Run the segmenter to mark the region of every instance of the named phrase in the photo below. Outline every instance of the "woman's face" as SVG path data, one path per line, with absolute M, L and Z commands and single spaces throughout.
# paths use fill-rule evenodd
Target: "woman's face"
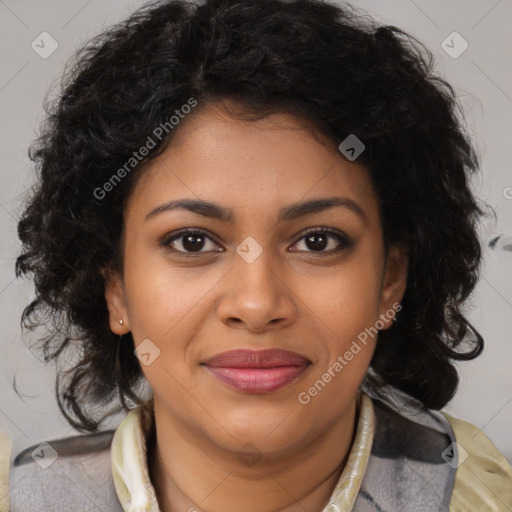
M 255 122 L 237 121 L 212 105 L 182 120 L 169 147 L 146 168 L 133 190 L 125 212 L 124 264 L 122 277 L 114 274 L 107 282 L 106 294 L 112 331 L 121 334 L 131 330 L 144 373 L 153 390 L 157 417 L 201 435 L 218 446 L 237 452 L 248 443 L 261 453 L 283 453 L 311 442 L 337 422 L 343 424 L 371 360 L 377 338 L 367 334 L 371 327 L 390 328 L 393 308 L 400 301 L 405 288 L 406 262 L 402 252 L 392 247 L 386 266 L 377 199 L 366 168 L 343 158 L 336 149 L 320 142 L 298 118 L 278 113 Z M 200 234 L 178 234 L 183 228 Z

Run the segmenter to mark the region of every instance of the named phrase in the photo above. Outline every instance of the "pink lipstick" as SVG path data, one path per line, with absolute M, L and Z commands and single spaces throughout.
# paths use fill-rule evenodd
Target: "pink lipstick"
M 221 353 L 203 363 L 214 376 L 229 386 L 238 390 L 250 393 L 265 393 L 277 390 L 298 379 L 311 363 L 308 359 L 296 353 L 280 349 L 249 350 L 245 349 L 239 349 Z

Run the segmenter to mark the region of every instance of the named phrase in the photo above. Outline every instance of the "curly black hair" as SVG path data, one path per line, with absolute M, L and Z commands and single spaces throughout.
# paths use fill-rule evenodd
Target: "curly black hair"
M 386 388 L 398 389 L 432 409 L 440 409 L 453 397 L 459 381 L 454 361 L 476 358 L 483 348 L 483 339 L 466 318 L 464 308 L 478 278 L 482 258 L 476 226 L 484 210 L 470 189 L 472 175 L 479 170 L 478 158 L 465 129 L 461 110 L 451 86 L 433 72 L 433 55 L 417 40 L 396 27 L 381 25 L 349 5 L 335 5 L 319 0 L 206 0 L 200 3 L 178 0 L 166 0 L 146 5 L 127 20 L 108 29 L 81 48 L 65 72 L 61 90 L 49 108 L 41 136 L 30 146 L 29 155 L 38 170 L 38 179 L 17 228 L 24 249 L 16 262 L 16 274 L 34 276 L 36 297 L 24 310 L 21 324 L 30 330 L 44 324 L 49 331 L 40 341 L 45 360 L 69 365 L 57 378 L 56 391 L 61 412 L 78 431 L 95 431 L 108 415 L 141 401 L 138 385 L 144 380 L 130 333 L 120 339 L 110 331 L 104 292 L 104 270 L 122 268 L 121 236 L 125 203 L 145 165 L 167 147 L 174 133 L 169 118 L 187 104 L 201 107 L 227 98 L 242 106 L 247 122 L 278 111 L 293 114 L 311 123 L 337 147 L 349 134 L 354 134 L 366 145 L 361 160 L 369 170 L 380 203 L 385 244 L 404 244 L 409 250 L 408 282 L 398 320 L 392 328 L 380 333 L 365 384 L 378 395 Z M 144 159 L 136 152 L 147 143 L 150 136 L 154 145 Z M 137 154 L 139 162 L 127 169 L 126 163 Z M 95 410 L 101 405 L 109 405 L 109 412 Z M 66 352 L 76 359 L 70 368 Z

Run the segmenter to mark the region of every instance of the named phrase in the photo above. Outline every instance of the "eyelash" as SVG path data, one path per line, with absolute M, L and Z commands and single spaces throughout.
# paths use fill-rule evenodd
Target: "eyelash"
M 312 234 L 326 234 L 336 239 L 339 244 L 337 248 L 326 251 L 292 251 L 295 252 L 306 252 L 310 254 L 314 254 L 320 256 L 328 256 L 350 248 L 352 245 L 352 240 L 342 232 L 326 227 L 317 227 L 313 228 L 309 228 L 292 244 L 295 245 Z M 187 251 L 177 250 L 170 247 L 171 243 L 188 235 L 196 236 L 198 235 L 203 236 L 218 245 L 209 235 L 205 230 L 198 228 L 185 228 L 163 239 L 161 243 L 164 247 L 175 253 L 182 254 L 193 257 L 197 255 L 201 255 L 208 251 Z M 213 251 L 216 252 L 223 252 L 221 251 Z

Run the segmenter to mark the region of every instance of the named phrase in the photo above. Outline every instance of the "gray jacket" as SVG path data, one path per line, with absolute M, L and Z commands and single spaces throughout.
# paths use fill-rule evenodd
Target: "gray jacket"
M 429 512 L 448 511 L 454 483 L 458 457 L 453 430 L 444 416 L 436 412 L 416 408 L 402 409 L 400 414 L 391 407 L 373 398 L 376 424 L 372 450 L 359 494 L 353 512 Z M 110 464 L 110 446 L 114 431 L 109 431 L 98 434 L 78 436 L 49 442 L 59 452 L 59 457 L 46 469 L 37 464 L 37 453 L 33 454 L 35 447 L 28 448 L 17 456 L 11 469 L 10 480 L 11 512 L 49 511 L 54 512 L 123 512 L 115 491 Z M 326 507 L 326 512 L 342 512 Z

